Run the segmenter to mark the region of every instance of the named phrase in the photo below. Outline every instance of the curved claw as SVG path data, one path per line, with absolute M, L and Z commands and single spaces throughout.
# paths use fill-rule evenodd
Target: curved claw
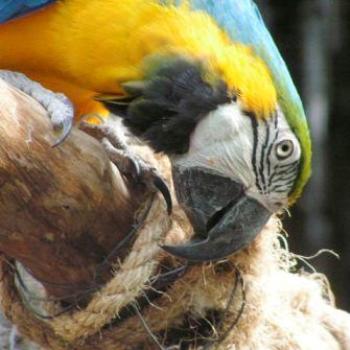
M 46 108 L 50 116 L 51 121 L 53 126 L 54 132 L 60 135 L 57 139 L 52 146 L 53 148 L 58 146 L 64 142 L 70 133 L 72 129 L 73 125 L 74 113 L 74 108 L 72 102 L 64 95 L 59 93 L 55 93 L 48 103 Z
M 137 179 L 141 177 L 142 170 L 141 169 L 140 163 L 135 159 L 132 157 L 131 157 L 127 159 L 129 159 L 133 167 L 133 171 L 131 172 L 134 179 Z
M 208 237 L 204 240 L 192 242 L 183 245 L 173 246 L 164 245 L 162 248 L 169 253 L 178 257 L 193 261 L 209 261 L 222 259 L 248 246 L 259 233 L 272 214 L 256 200 L 249 197 L 242 197 L 235 205 L 230 207 L 228 211 L 223 211 L 223 215 L 209 232 Z
M 72 129 L 73 125 L 73 123 L 72 119 L 67 119 L 63 121 L 60 126 L 55 126 L 55 128 L 60 135 L 57 139 L 52 146 L 52 148 L 54 148 L 62 144 L 66 139 L 70 133 Z
M 167 184 L 166 183 L 161 177 L 156 175 L 153 182 L 155 187 L 161 192 L 165 201 L 166 202 L 168 215 L 171 215 L 172 211 L 172 200 L 171 196 L 170 191 Z

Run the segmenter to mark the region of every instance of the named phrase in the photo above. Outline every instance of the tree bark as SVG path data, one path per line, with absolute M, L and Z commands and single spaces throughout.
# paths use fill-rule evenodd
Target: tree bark
M 58 147 L 52 148 L 54 137 L 50 122 L 45 112 L 38 103 L 0 80 L 0 249 L 5 255 L 18 261 L 38 280 L 43 283 L 49 295 L 63 299 L 68 302 L 108 279 L 110 275 L 110 264 L 106 262 L 106 258 L 111 251 L 127 234 L 132 226 L 134 214 L 143 198 L 143 194 L 133 189 L 110 162 L 100 144 L 82 131 L 74 130 L 65 142 Z M 122 257 L 122 253 L 118 251 L 118 258 Z

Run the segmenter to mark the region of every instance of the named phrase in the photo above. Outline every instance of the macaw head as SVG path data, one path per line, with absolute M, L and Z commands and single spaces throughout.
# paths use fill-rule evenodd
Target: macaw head
M 125 83 L 124 88 L 130 103 L 121 111 L 118 105 L 110 104 L 111 109 L 124 116 L 126 125 L 136 134 L 141 136 L 158 152 L 163 152 L 170 156 L 178 199 L 193 225 L 194 239 L 185 245 L 163 247 L 170 253 L 194 261 L 205 261 L 223 258 L 247 246 L 261 230 L 271 215 L 293 204 L 300 194 L 310 174 L 311 149 L 308 129 L 301 102 L 286 67 L 252 1 L 230 0 L 217 2 L 193 0 L 194 10 L 203 11 L 200 5 L 206 4 L 206 16 L 213 18 L 224 28 L 228 17 L 230 25 L 226 30 L 229 37 L 209 55 L 193 54 L 190 48 L 187 52 L 153 55 L 145 60 L 144 80 Z M 222 5 L 218 15 L 215 3 Z M 226 17 L 220 24 L 222 12 Z M 224 4 L 231 6 L 225 12 Z M 247 20 L 251 24 L 247 31 Z

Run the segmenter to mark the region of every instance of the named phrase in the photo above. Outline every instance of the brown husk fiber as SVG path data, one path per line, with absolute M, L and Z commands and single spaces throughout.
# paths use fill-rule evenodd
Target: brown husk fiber
M 284 240 L 280 238 L 281 226 L 277 218 L 272 218 L 252 245 L 226 261 L 215 263 L 190 266 L 185 274 L 159 297 L 141 311 L 145 322 L 159 341 L 167 346 L 183 344 L 181 349 L 190 349 L 275 350 L 299 349 L 306 350 L 350 350 L 350 315 L 335 308 L 332 295 L 325 278 L 317 273 L 310 274 L 289 272 L 295 265 L 295 257 L 282 247 Z M 190 231 L 182 212 L 177 208 L 170 221 L 167 216 L 162 200 L 157 197 L 152 203 L 146 220 L 140 229 L 138 237 L 128 257 L 119 265 L 115 267 L 115 277 L 97 293 L 86 308 L 59 316 L 52 320 L 39 319 L 25 304 L 16 286 L 14 273 L 4 256 L 1 262 L 1 305 L 5 314 L 18 328 L 21 333 L 45 349 L 70 350 L 81 349 L 92 350 L 154 349 L 158 348 L 136 313 L 114 327 L 111 322 L 125 306 L 129 305 L 149 288 L 147 283 L 156 272 L 158 264 L 165 262 L 178 266 L 181 262 L 164 255 L 158 244 L 163 240 L 174 243 L 186 239 Z M 177 330 L 185 327 L 185 319 L 202 320 L 207 318 L 210 331 L 205 340 L 200 332 L 188 332 L 191 341 L 186 342 Z M 216 323 L 208 317 L 208 311 L 215 310 L 220 317 Z M 242 315 L 237 318 L 243 307 Z M 232 294 L 232 303 L 228 303 Z

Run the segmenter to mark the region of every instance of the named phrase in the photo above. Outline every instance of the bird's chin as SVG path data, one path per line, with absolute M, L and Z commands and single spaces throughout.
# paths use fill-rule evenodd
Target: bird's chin
M 243 185 L 228 178 L 216 174 L 208 169 L 201 167 L 184 168 L 173 166 L 173 175 L 178 201 L 186 213 L 193 227 L 195 234 L 193 240 L 183 245 L 162 247 L 173 255 L 193 261 L 210 261 L 224 258 L 247 246 L 257 235 L 271 216 L 271 212 L 256 200 L 246 195 Z

